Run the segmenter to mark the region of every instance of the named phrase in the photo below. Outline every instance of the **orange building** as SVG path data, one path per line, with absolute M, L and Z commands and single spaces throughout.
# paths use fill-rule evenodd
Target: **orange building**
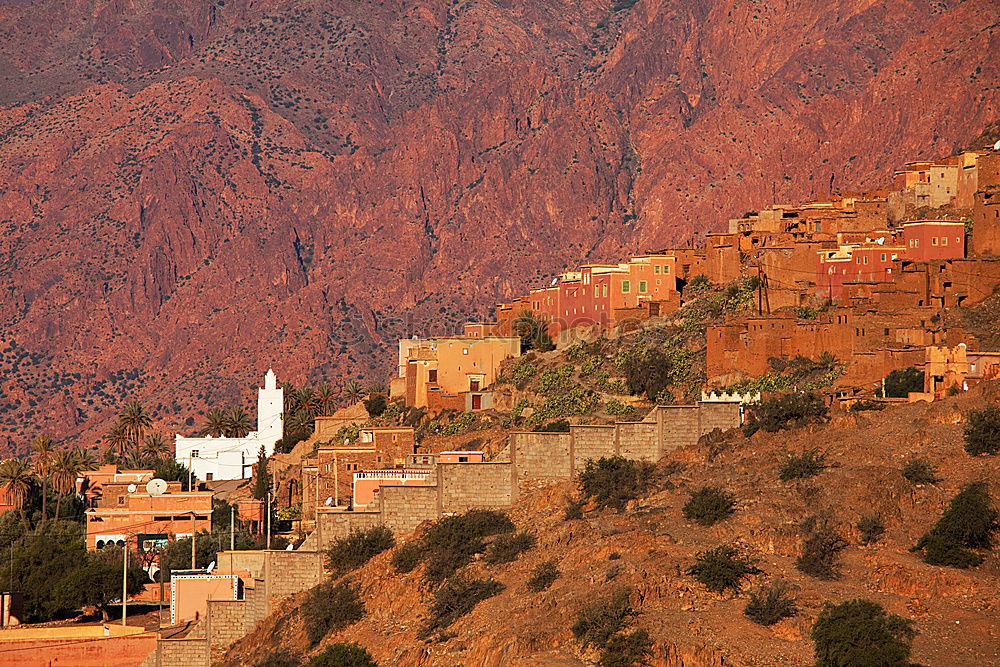
M 965 257 L 965 226 L 963 222 L 940 220 L 924 220 L 904 223 L 902 237 L 907 260 L 922 262 L 945 259 L 956 259 Z
M 119 499 L 127 494 L 130 486 L 141 487 L 154 477 L 154 470 L 119 470 L 116 464 L 105 464 L 95 470 L 83 471 L 79 473 L 76 482 L 77 494 L 83 496 L 87 507 L 104 506 L 108 504 L 117 505 L 123 502 Z
M 87 550 L 96 550 L 112 544 L 122 545 L 129 544 L 134 550 L 147 551 L 173 540 L 202 531 L 212 531 L 212 492 L 183 492 L 178 489 L 159 494 L 149 494 L 144 487 L 140 487 L 134 492 L 128 493 L 120 504 L 113 507 L 98 507 L 86 511 L 87 538 Z
M 476 395 L 480 396 L 478 403 L 470 405 L 470 409 L 482 409 L 482 393 L 495 379 L 504 360 L 520 355 L 521 341 L 519 337 L 474 337 L 456 336 L 425 339 L 413 339 L 419 344 L 406 346 L 406 359 L 401 358 L 399 365 L 406 380 L 404 397 L 406 405 L 417 407 L 452 407 L 441 404 L 447 398 L 459 399 L 462 409 L 466 407 L 465 395 L 474 400 Z M 400 354 L 405 350 L 401 345 Z

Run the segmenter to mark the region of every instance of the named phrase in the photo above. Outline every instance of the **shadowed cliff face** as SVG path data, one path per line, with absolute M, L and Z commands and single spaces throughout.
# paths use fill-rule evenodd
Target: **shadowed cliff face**
M 0 391 L 0 448 L 20 450 L 41 430 L 89 444 L 125 396 L 143 397 L 167 432 L 207 405 L 250 399 L 249 390 L 271 364 L 283 379 L 340 384 L 350 377 L 381 379 L 391 366 L 398 334 L 440 332 L 579 262 L 615 260 L 629 252 L 684 242 L 770 200 L 793 201 L 837 187 L 878 186 L 904 160 L 946 153 L 997 116 L 997 7 L 993 2 L 809 2 L 786 6 L 748 2 L 337 2 L 33 2 L 0 1 Z

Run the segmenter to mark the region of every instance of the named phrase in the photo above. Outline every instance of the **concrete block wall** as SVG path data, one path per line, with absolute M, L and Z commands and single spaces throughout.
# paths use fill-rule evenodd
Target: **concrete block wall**
M 742 421 L 741 408 L 739 404 L 731 403 L 701 402 L 699 406 L 700 424 L 700 436 L 708 433 L 717 427 L 723 431 L 739 427 Z
M 630 460 L 640 460 L 655 461 L 662 457 L 657 435 L 658 427 L 656 423 L 639 422 L 637 423 L 620 423 L 616 425 L 618 441 L 618 455 Z
M 660 450 L 661 456 L 676 449 L 697 443 L 700 436 L 699 417 L 699 408 L 695 406 L 662 406 L 657 408 L 657 418 L 660 430 Z
M 437 519 L 440 515 L 439 485 L 427 486 L 392 486 L 380 487 L 379 498 L 382 512 L 381 521 L 396 535 L 402 535 L 411 532 L 424 521 Z
M 228 648 L 252 629 L 257 621 L 250 622 L 246 603 L 241 600 L 209 600 L 208 604 L 206 628 L 208 627 L 210 660 L 214 662 L 221 658 Z
M 437 467 L 438 473 L 438 490 L 440 498 L 439 511 L 446 513 L 461 513 L 474 508 L 487 508 L 508 507 L 513 504 L 515 489 L 512 466 L 506 462 L 492 462 L 471 465 L 456 463 L 439 463 Z
M 160 639 L 157 644 L 156 657 L 158 665 L 162 667 L 207 667 L 209 663 L 208 640 L 203 638 L 185 638 L 181 639 Z
M 266 573 L 268 612 L 273 604 L 283 598 L 311 588 L 321 582 L 324 578 L 323 563 L 326 553 L 315 551 L 311 552 L 295 551 L 267 551 Z
M 308 542 L 310 548 L 317 548 L 322 551 L 327 549 L 335 540 L 347 536 L 353 529 L 363 530 L 384 523 L 380 509 L 379 511 L 327 512 L 319 512 L 319 518 L 320 526 L 318 531 L 314 532 L 310 537 L 317 537 L 318 545 L 312 542 Z
M 523 432 L 511 434 L 511 459 L 515 469 L 516 478 L 520 482 L 532 480 L 550 480 L 555 481 L 569 478 L 573 476 L 572 459 L 572 439 L 570 433 L 546 433 Z
M 617 439 L 618 429 L 612 425 L 606 426 L 572 426 L 571 431 L 573 442 L 573 474 L 578 473 L 583 470 L 588 459 L 598 459 L 604 457 L 614 456 L 617 451 Z

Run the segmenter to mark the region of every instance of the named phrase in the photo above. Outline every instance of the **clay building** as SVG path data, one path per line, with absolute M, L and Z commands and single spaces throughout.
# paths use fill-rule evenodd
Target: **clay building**
M 106 506 L 104 499 L 106 495 L 112 497 L 110 502 L 113 507 L 122 503 L 120 498 L 128 493 L 128 487 L 133 485 L 140 487 L 153 478 L 154 470 L 120 470 L 116 464 L 105 464 L 94 470 L 83 471 L 78 474 L 76 482 L 76 493 L 84 498 L 85 507 Z
M 945 259 L 955 259 L 965 257 L 965 225 L 961 222 L 942 220 L 922 220 L 902 224 L 902 244 L 905 249 L 905 256 L 908 260 L 922 262 Z
M 122 501 L 110 506 L 93 508 L 86 511 L 87 541 L 88 550 L 99 549 L 112 544 L 129 544 L 132 549 L 146 551 L 164 544 L 168 541 L 203 531 L 212 531 L 212 503 L 213 493 L 196 491 L 182 492 L 178 486 L 168 487 L 165 493 L 149 493 L 143 486 L 127 494 Z
M 489 397 L 484 401 L 485 390 L 495 379 L 504 360 L 520 355 L 521 341 L 519 337 L 475 337 L 455 336 L 424 339 L 411 339 L 406 347 L 400 346 L 400 354 L 406 353 L 406 357 L 399 360 L 405 382 L 395 382 L 394 386 L 403 388 L 402 396 L 407 406 L 428 408 L 434 410 L 444 409 L 473 410 L 484 409 L 489 406 Z

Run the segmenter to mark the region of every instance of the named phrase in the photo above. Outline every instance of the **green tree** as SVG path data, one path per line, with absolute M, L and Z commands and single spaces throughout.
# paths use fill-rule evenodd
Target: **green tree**
M 119 420 L 128 436 L 133 451 L 138 451 L 145 430 L 151 426 L 152 420 L 141 403 L 137 400 L 132 400 L 126 403 L 119 416 Z
M 122 593 L 122 569 L 124 554 L 123 549 L 116 547 L 107 547 L 101 550 L 87 553 L 81 565 L 61 582 L 71 590 L 75 589 L 82 604 L 94 606 L 100 611 L 105 622 L 110 618 L 110 608 L 113 602 L 120 601 Z M 135 595 L 143 590 L 144 584 L 148 582 L 148 576 L 138 563 L 134 556 L 130 556 L 130 563 L 126 578 L 126 590 L 128 595 Z
M 316 394 L 317 411 L 319 415 L 330 415 L 335 408 L 336 398 L 336 394 L 333 388 L 328 384 L 324 383 L 318 387 Z
M 521 352 L 536 350 L 540 352 L 546 352 L 556 348 L 548 332 L 546 324 L 532 311 L 524 311 L 514 320 L 513 330 L 521 339 Z
M 992 548 L 993 534 L 999 530 L 998 513 L 994 507 L 985 482 L 975 482 L 964 487 L 952 500 L 949 507 L 933 528 L 920 538 L 912 551 L 923 551 L 923 560 L 929 564 L 965 568 L 977 566 L 984 560 L 984 556 L 971 550 L 988 550 Z
M 34 487 L 35 477 L 30 465 L 18 458 L 11 458 L 0 464 L 0 485 L 5 491 L 15 507 L 19 510 L 25 531 L 29 530 L 29 527 L 25 510 L 25 506 Z
M 228 410 L 225 416 L 225 435 L 229 437 L 242 438 L 246 436 L 249 432 L 253 430 L 253 423 L 250 417 L 244 409 L 240 406 L 234 406 Z
M 351 404 L 357 403 L 363 397 L 363 388 L 361 383 L 356 380 L 350 380 L 344 385 L 343 395 L 346 400 Z
M 105 438 L 108 442 L 109 446 L 108 452 L 116 452 L 119 459 L 124 459 L 129 446 L 130 438 L 126 427 L 120 419 L 113 424 L 111 428 L 105 436 Z
M 322 652 L 312 658 L 308 664 L 309 667 L 378 667 L 378 663 L 373 658 L 371 654 L 363 647 L 356 643 L 336 643 L 329 646 Z
M 378 417 L 385 411 L 388 405 L 388 398 L 383 394 L 378 393 L 370 395 L 364 402 L 365 408 L 371 417 Z
M 77 478 L 81 470 L 79 457 L 73 450 L 60 450 L 54 454 L 52 462 L 52 475 L 53 487 L 57 495 L 55 519 L 59 520 L 63 497 L 74 492 Z
M 298 411 L 303 411 L 309 414 L 313 419 L 317 413 L 318 400 L 314 391 L 308 387 L 297 388 L 295 397 L 298 407 Z
M 968 422 L 964 429 L 965 449 L 971 455 L 976 456 L 985 454 L 992 455 L 1000 451 L 1000 407 L 993 405 L 989 405 L 982 409 L 971 412 L 968 416 Z
M 79 524 L 66 521 L 50 521 L 41 523 L 35 531 L 24 530 L 4 551 L 5 555 L 10 554 L 10 563 L 0 568 L 0 589 L 20 591 L 23 595 L 25 620 L 29 622 L 47 621 L 79 607 L 82 602 L 79 595 L 79 586 L 73 582 L 63 583 L 65 579 L 75 576 L 81 563 L 85 560 L 87 554 L 84 535 Z M 119 586 L 122 571 L 119 565 Z
M 914 367 L 894 370 L 887 375 L 884 381 L 884 395 L 888 398 L 907 398 L 910 392 L 922 392 L 924 388 L 924 372 Z
M 171 458 L 164 458 L 155 462 L 153 466 L 155 477 L 168 481 L 180 481 L 182 484 L 182 490 L 189 491 L 190 472 L 187 466 Z
M 258 460 L 255 466 L 253 493 L 254 498 L 259 500 L 266 501 L 271 488 L 271 480 L 268 468 L 268 458 L 263 444 L 259 448 Z
M 143 441 L 140 453 L 144 459 L 157 460 L 167 456 L 170 452 L 169 446 L 163 437 L 159 434 L 154 433 L 146 436 Z
M 50 468 L 54 449 L 56 444 L 48 435 L 39 435 L 34 438 L 31 444 L 31 451 L 34 457 L 34 466 L 35 474 L 41 482 L 42 488 L 41 501 L 42 499 L 42 520 L 48 519 L 47 510 L 47 487 L 52 468 Z
M 916 633 L 910 620 L 894 615 L 888 615 L 882 607 L 868 600 L 856 599 L 836 605 L 827 603 L 814 624 L 811 634 L 815 644 L 814 650 L 816 667 L 908 667 L 912 640 Z
M 228 417 L 226 412 L 218 408 L 212 408 L 205 414 L 205 424 L 202 429 L 202 434 L 215 437 L 223 436 L 226 434 Z

